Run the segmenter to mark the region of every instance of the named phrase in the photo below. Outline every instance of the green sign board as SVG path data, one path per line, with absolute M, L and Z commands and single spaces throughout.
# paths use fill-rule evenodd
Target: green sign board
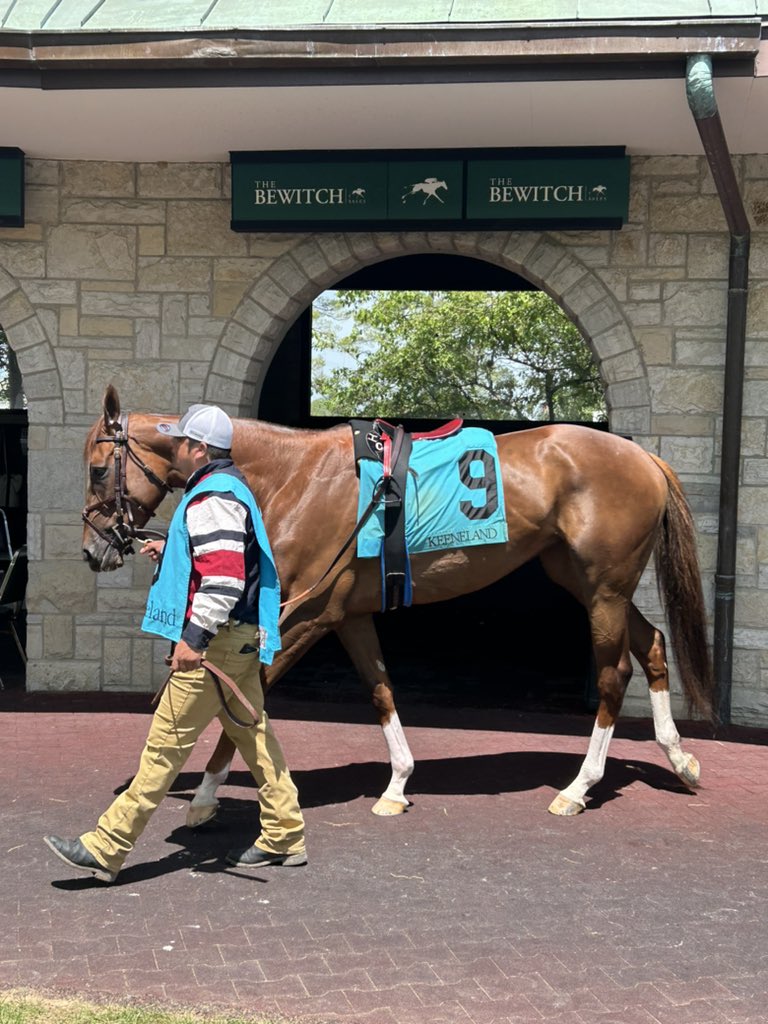
M 246 169 L 244 164 L 233 164 L 233 219 L 240 216 L 259 222 L 285 221 L 287 227 L 309 219 L 318 221 L 387 219 L 387 165 L 350 162 L 341 165 L 320 161 L 311 166 L 299 163 L 280 162 Z
M 463 217 L 463 166 L 462 161 L 433 160 L 388 162 L 389 189 L 388 220 L 405 220 L 409 222 L 437 221 L 441 222 L 459 219 Z
M 627 220 L 629 195 L 629 161 L 622 146 L 598 149 L 375 151 L 321 151 L 250 153 L 231 153 L 233 231 L 472 229 L 559 227 L 619 228 Z
M 0 227 L 24 227 L 24 154 L 19 148 L 0 147 Z
M 516 219 L 534 219 L 548 222 L 574 216 L 599 219 L 618 219 L 623 223 L 627 215 L 629 180 L 629 158 L 610 161 L 588 159 L 543 163 L 537 160 L 485 160 L 469 161 L 467 168 L 467 219 L 483 219 L 506 215 Z

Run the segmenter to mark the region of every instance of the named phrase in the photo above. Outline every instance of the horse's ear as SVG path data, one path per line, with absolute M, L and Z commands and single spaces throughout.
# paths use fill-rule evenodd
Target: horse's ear
M 112 433 L 116 424 L 118 423 L 120 415 L 120 400 L 116 389 L 111 383 L 106 389 L 103 401 L 104 420 L 105 428 L 108 433 Z

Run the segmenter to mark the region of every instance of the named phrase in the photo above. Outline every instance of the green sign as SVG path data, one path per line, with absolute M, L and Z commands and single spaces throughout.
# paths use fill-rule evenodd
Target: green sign
M 232 153 L 232 229 L 238 231 L 465 229 L 489 229 L 551 227 L 620 228 L 628 217 L 629 161 L 622 146 L 599 149 L 376 151 L 337 151 Z
M 626 220 L 629 188 L 629 158 L 623 157 L 616 160 L 585 159 L 543 162 L 531 159 L 485 160 L 469 161 L 467 167 L 467 219 L 477 219 L 505 217 L 529 220 L 560 220 L 565 217 Z
M 388 220 L 440 221 L 461 219 L 463 214 L 463 165 L 461 161 L 436 160 L 388 162 L 389 188 Z
M 19 148 L 0 147 L 0 227 L 24 227 L 24 154 Z
M 342 164 L 319 162 L 311 165 L 283 162 L 256 166 L 233 164 L 233 219 L 239 219 L 235 212 L 257 222 L 280 220 L 292 225 L 296 221 L 316 220 L 321 221 L 387 219 L 387 165 L 353 162 Z

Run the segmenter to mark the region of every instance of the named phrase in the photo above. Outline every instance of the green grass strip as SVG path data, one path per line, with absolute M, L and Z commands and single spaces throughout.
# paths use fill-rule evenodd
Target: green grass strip
M 273 1017 L 211 1014 L 205 1014 L 198 1011 L 172 1011 L 149 1007 L 142 1007 L 92 1004 L 78 999 L 53 999 L 16 991 L 0 993 L 0 1024 L 288 1024 L 286 1018 L 278 1019 Z

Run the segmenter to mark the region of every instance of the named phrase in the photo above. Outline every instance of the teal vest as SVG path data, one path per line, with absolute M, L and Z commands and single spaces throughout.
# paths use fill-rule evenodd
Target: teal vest
M 265 664 L 272 664 L 274 653 L 281 649 L 279 627 L 280 583 L 260 511 L 251 492 L 243 482 L 229 473 L 214 473 L 202 480 L 185 495 L 176 510 L 171 521 L 161 563 L 149 592 L 146 611 L 141 627 L 143 631 L 161 636 L 175 642 L 181 638 L 188 605 L 192 562 L 189 537 L 186 521 L 186 510 L 191 501 L 204 494 L 215 492 L 230 492 L 247 507 L 259 547 L 259 586 L 258 607 L 260 638 L 260 660 Z

